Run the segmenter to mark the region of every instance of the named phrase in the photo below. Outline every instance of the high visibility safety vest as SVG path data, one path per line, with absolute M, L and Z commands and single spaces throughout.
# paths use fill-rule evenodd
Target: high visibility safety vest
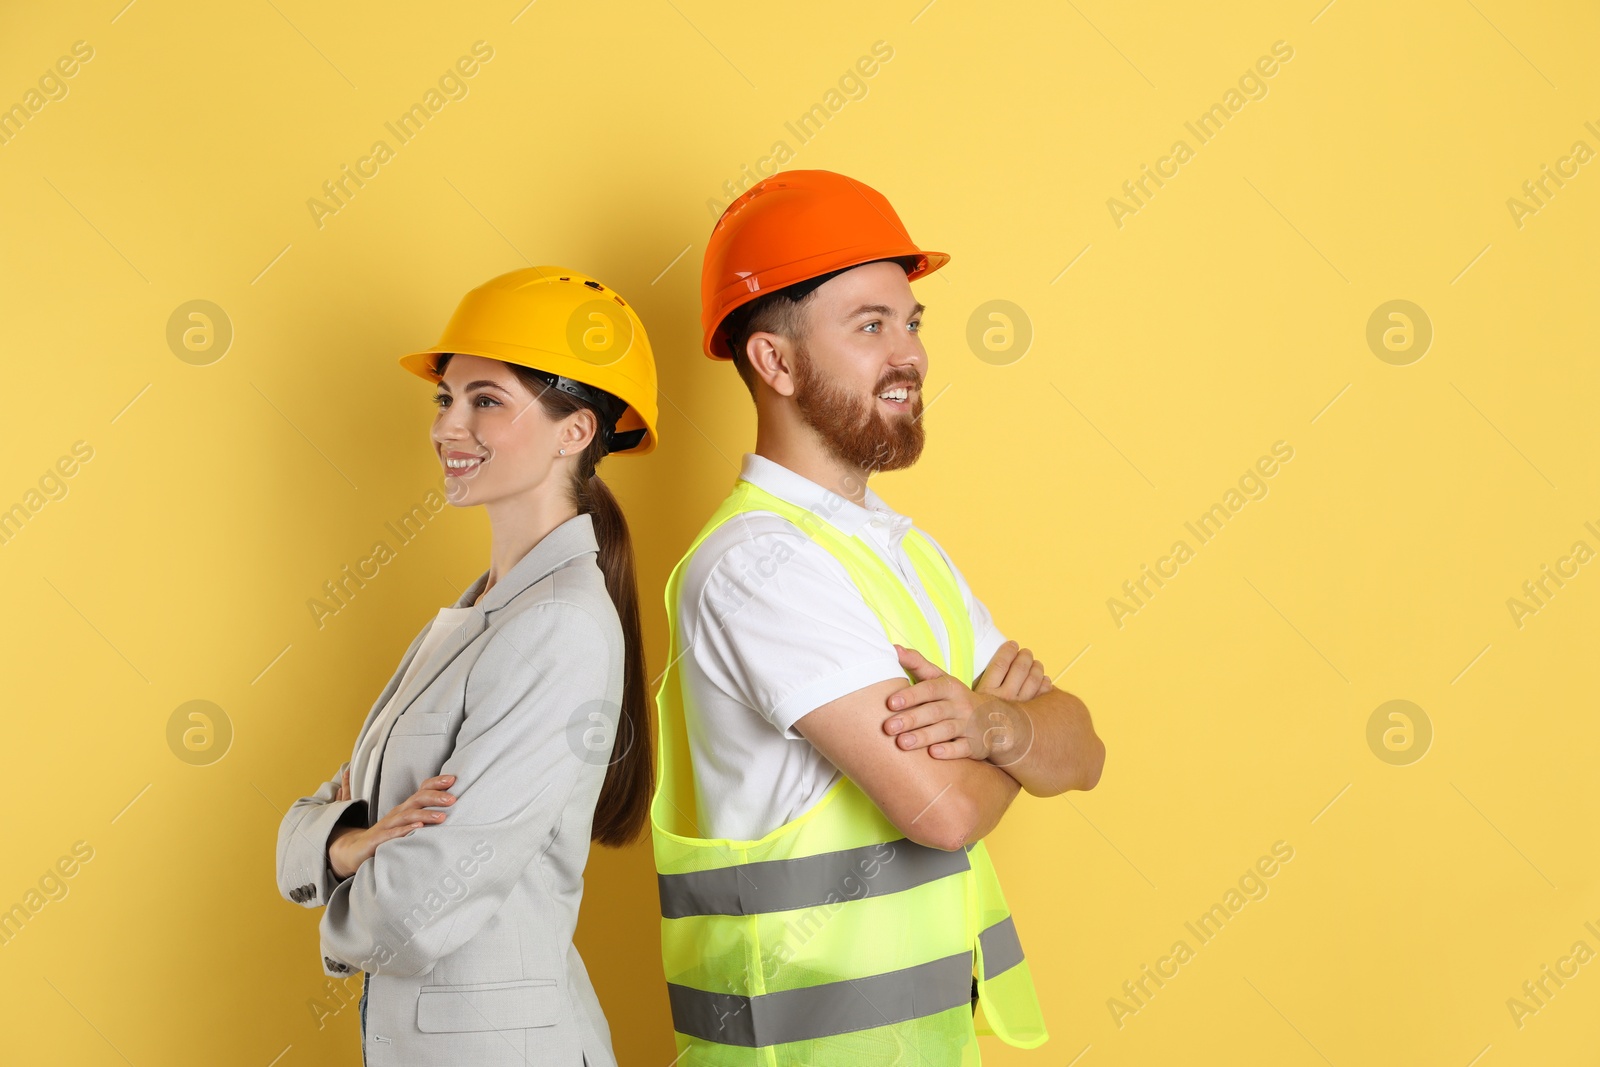
M 699 838 L 684 710 L 688 698 L 677 663 L 684 652 L 676 612 L 684 567 L 707 536 L 734 514 L 768 510 L 788 519 L 839 560 L 893 641 L 918 650 L 964 683 L 972 679 L 974 633 L 954 576 L 932 543 L 912 529 L 905 535 L 908 554 L 945 626 L 951 650 L 948 665 L 926 619 L 904 584 L 874 551 L 821 518 L 742 479 L 696 537 L 668 580 L 669 665 L 658 693 L 658 781 L 650 812 L 662 916 L 662 948 L 680 1067 L 848 1067 L 901 1063 L 925 1067 L 969 1067 L 980 1062 L 976 1034 L 994 1034 L 1013 1046 L 1037 1048 L 1048 1036 L 1016 930 L 983 842 L 950 852 L 913 843 L 844 775 L 811 809 L 755 841 Z M 988 1029 L 975 1029 L 971 995 L 974 976 Z

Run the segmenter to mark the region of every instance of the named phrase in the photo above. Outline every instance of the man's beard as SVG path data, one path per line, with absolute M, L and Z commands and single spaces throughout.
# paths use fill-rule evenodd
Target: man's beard
M 803 420 L 819 433 L 837 458 L 865 471 L 892 471 L 912 466 L 920 455 L 926 438 L 920 418 L 924 410 L 919 381 L 912 372 L 902 372 L 877 388 L 871 397 L 862 398 L 841 390 L 818 374 L 803 345 L 797 347 L 795 365 L 795 402 Z M 876 409 L 876 395 L 900 384 L 919 387 L 911 391 L 912 407 L 909 415 L 887 417 Z

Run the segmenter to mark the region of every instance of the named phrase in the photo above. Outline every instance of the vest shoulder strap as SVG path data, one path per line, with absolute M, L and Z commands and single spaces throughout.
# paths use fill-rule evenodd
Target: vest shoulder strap
M 905 585 L 873 550 L 856 538 L 844 535 L 822 514 L 787 501 L 741 478 L 696 538 L 685 560 L 712 532 L 737 514 L 754 511 L 770 511 L 788 520 L 840 563 L 893 642 L 915 649 L 966 684 L 973 683 L 970 616 L 952 574 L 938 550 L 919 532 L 913 529 L 906 534 L 907 553 L 946 629 L 952 660 L 947 664 L 928 621 Z

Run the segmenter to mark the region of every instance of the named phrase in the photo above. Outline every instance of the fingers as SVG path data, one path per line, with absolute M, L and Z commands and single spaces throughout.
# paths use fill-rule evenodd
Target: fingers
M 1028 700 L 1045 691 L 1048 681 L 1042 663 L 1035 660 L 1021 689 L 1017 699 Z
M 420 823 L 424 825 L 443 822 L 445 812 L 427 810 L 436 807 L 446 807 L 455 803 L 457 799 L 455 795 L 445 791 L 443 787 L 455 782 L 455 777 L 451 775 L 441 775 L 426 779 L 413 794 L 390 811 L 376 824 L 387 828 L 400 824 Z
M 438 775 L 425 780 L 419 784 L 417 789 L 403 804 L 416 802 L 423 805 L 449 802 L 443 798 L 453 801 L 454 796 L 446 791 L 455 781 L 455 775 Z
M 936 665 L 930 662 L 919 651 L 895 644 L 900 664 L 919 681 L 931 680 L 943 676 L 944 672 Z
M 924 704 L 953 697 L 955 682 L 950 676 L 941 674 L 933 678 L 922 680 L 890 694 L 885 703 L 887 710 L 891 712 L 900 712 Z
M 963 725 L 960 720 L 953 718 L 942 718 L 925 726 L 897 734 L 895 738 L 897 746 L 904 750 L 923 748 L 963 736 Z
M 959 709 L 944 697 L 926 690 L 922 691 L 923 700 L 916 700 L 913 691 L 922 685 L 935 683 L 918 683 L 892 695 L 887 704 L 893 705 L 897 701 L 893 698 L 905 695 L 904 707 L 894 712 L 883 724 L 884 731 L 892 736 L 916 730 L 938 722 L 954 718 L 960 714 Z
M 424 809 L 435 806 L 446 806 L 454 803 L 456 798 L 453 794 L 435 789 L 420 789 L 393 810 L 399 812 L 416 809 Z
M 419 810 L 413 809 L 407 810 L 403 806 L 397 808 L 378 822 L 372 829 L 379 840 L 385 840 L 398 836 L 403 836 L 420 827 L 441 824 L 447 817 L 447 812 L 425 809 Z
M 1015 693 L 1020 693 L 1034 662 L 1034 658 L 1030 649 L 1020 647 L 1008 668 L 1002 688 L 1008 689 Z
M 971 758 L 972 752 L 969 739 L 964 736 L 949 741 L 936 744 L 930 747 L 928 751 L 931 756 L 941 759 L 956 759 Z
M 1016 641 L 1006 641 L 995 653 L 981 676 L 977 689 L 994 689 L 1000 685 L 1019 646 Z

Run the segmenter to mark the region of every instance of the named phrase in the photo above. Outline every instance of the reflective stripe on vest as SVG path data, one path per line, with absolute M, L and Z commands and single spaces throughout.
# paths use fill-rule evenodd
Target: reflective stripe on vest
M 679 660 L 684 653 L 676 608 L 683 574 L 702 541 L 727 519 L 746 511 L 772 511 L 790 521 L 838 560 L 892 641 L 916 650 L 968 685 L 974 679 L 970 616 L 953 575 L 934 545 L 914 529 L 904 536 L 906 552 L 947 632 L 948 657 L 902 579 L 864 541 L 842 534 L 824 519 L 741 480 L 691 544 L 668 580 L 669 659 L 657 697 L 658 773 L 650 816 L 661 904 L 663 956 L 681 1067 L 709 1064 L 749 1067 L 853 1067 L 863 1062 L 918 1062 L 920 1067 L 977 1063 L 976 1032 L 994 1033 L 1010 1044 L 1031 1049 L 1048 1039 L 1019 938 L 983 841 L 949 852 L 910 842 L 848 777 L 841 777 L 813 807 L 756 841 L 699 838 Z M 989 1030 L 975 1031 L 970 1001 L 974 969 Z
M 869 977 L 810 986 L 752 997 L 709 992 L 668 983 L 675 1029 L 706 1041 L 750 1047 L 816 1039 L 913 1020 L 957 1007 L 969 1007 L 973 956 L 969 951 Z
M 980 931 L 983 961 L 983 979 L 989 980 L 1021 963 L 1024 957 L 1013 919 L 1009 916 Z
M 708 1041 L 749 1047 L 820 1038 L 914 1019 L 970 1004 L 972 954 L 967 952 L 881 974 L 750 997 L 705 991 L 669 982 L 669 998 L 675 1027 L 679 1032 Z M 1022 962 L 1022 950 L 1010 917 L 982 931 L 986 980 Z
M 816 855 L 668 875 L 658 874 L 658 884 L 663 918 L 675 918 L 697 915 L 747 915 L 823 906 L 848 876 L 880 851 L 881 845 L 871 845 Z M 869 894 L 900 892 L 970 868 L 966 850 L 946 851 L 903 839 L 885 843 L 895 850 L 896 860 L 866 887 Z

